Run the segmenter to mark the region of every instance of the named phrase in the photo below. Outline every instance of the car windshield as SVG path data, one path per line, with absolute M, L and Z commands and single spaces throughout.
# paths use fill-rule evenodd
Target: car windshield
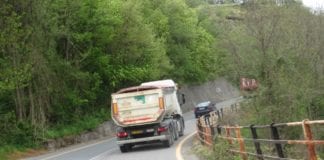
M 199 108 L 200 107 L 208 107 L 210 105 L 210 101 L 206 101 L 208 102 L 204 102 L 197 104 L 199 105 L 195 106 Z

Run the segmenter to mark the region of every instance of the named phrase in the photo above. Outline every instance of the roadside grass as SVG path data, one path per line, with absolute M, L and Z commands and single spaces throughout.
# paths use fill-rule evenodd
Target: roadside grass
M 53 139 L 66 136 L 76 135 L 81 133 L 85 131 L 89 131 L 95 128 L 101 124 L 105 121 L 110 120 L 110 112 L 105 110 L 104 112 L 103 110 L 99 112 L 92 115 L 87 115 L 72 123 L 68 125 L 62 124 L 55 126 L 47 130 L 45 134 L 45 138 L 48 139 Z
M 20 146 L 9 145 L 5 145 L 0 148 L 0 160 L 15 160 L 20 159 L 24 157 L 29 157 L 34 155 L 38 155 L 45 152 L 45 150 L 43 149 L 30 149 L 26 147 Z
M 42 149 L 32 149 L 23 147 L 19 148 L 15 147 L 6 146 L 7 148 L 8 149 L 3 151 L 5 152 L 0 151 L 0 160 L 17 160 L 23 158 L 35 156 L 39 155 L 46 152 L 46 150 Z
M 193 142 L 193 147 L 192 149 L 195 154 L 202 159 L 207 160 L 238 160 L 242 159 L 238 156 L 231 153 L 226 150 L 228 150 L 230 146 L 229 145 L 226 141 L 218 139 L 212 147 L 207 147 L 209 146 L 202 145 L 200 141 L 196 139 L 194 143 Z
M 5 160 L 9 159 L 8 156 L 9 154 L 14 152 L 15 151 L 19 150 L 19 147 L 15 146 L 6 145 L 1 147 L 0 148 L 0 160 Z
M 94 113 L 90 115 L 85 115 L 82 117 L 73 121 L 72 123 L 68 124 L 61 124 L 54 126 L 50 127 L 44 132 L 44 136 L 43 140 L 59 138 L 69 136 L 77 135 L 85 131 L 90 131 L 95 128 L 97 127 L 104 122 L 108 120 L 110 120 L 110 112 L 106 110 L 101 110 L 101 111 Z M 14 144 L 6 144 L 1 146 L 0 149 L 0 160 L 12 160 L 21 159 L 19 158 L 34 156 L 39 155 L 47 151 L 38 144 L 41 144 L 41 141 L 36 142 L 35 140 L 34 144 L 26 144 L 26 146 L 22 145 Z

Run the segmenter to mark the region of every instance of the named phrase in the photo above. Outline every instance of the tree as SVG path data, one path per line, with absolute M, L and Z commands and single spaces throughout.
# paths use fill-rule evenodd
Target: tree
M 263 115 L 256 119 L 268 122 L 293 121 L 298 121 L 306 117 L 312 119 L 317 119 L 314 111 L 313 101 L 324 95 L 319 89 L 321 85 L 318 81 L 322 81 L 322 67 L 317 60 L 322 60 L 323 51 L 319 50 L 322 40 L 317 36 L 322 35 L 323 30 L 318 28 L 321 24 L 322 15 L 313 15 L 299 4 L 289 3 L 282 5 L 278 5 L 275 3 L 254 2 L 247 4 L 243 7 L 245 15 L 243 23 L 236 23 L 238 26 L 229 26 L 229 30 L 226 35 L 225 45 L 232 56 L 233 70 L 237 73 L 237 78 L 241 76 L 250 76 L 258 79 L 261 85 L 258 92 L 259 96 L 256 100 L 255 112 L 260 112 L 254 115 Z

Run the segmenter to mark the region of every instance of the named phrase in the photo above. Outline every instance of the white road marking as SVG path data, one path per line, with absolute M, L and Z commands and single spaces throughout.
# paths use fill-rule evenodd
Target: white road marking
M 112 138 L 107 140 L 106 140 L 95 143 L 81 147 L 77 148 L 67 151 L 63 152 L 59 154 L 54 155 L 49 157 L 44 158 L 43 160 L 48 160 L 53 158 L 58 157 L 65 154 L 73 152 L 86 148 L 97 145 L 101 143 L 108 142 L 113 140 L 116 138 Z
M 85 148 L 91 147 L 99 144 L 111 141 L 117 138 L 112 138 L 110 139 L 98 142 L 81 147 L 70 150 L 63 152 L 47 157 L 46 157 L 41 160 L 48 160 L 73 152 L 84 149 Z M 184 142 L 196 133 L 197 132 L 193 132 L 193 133 L 189 135 L 183 139 L 182 140 L 177 146 L 176 151 L 176 156 L 177 160 L 184 160 L 182 156 L 180 151 L 181 151 L 182 146 Z M 95 160 L 101 158 L 108 153 L 114 150 L 116 150 L 116 148 L 115 148 L 108 150 L 90 159 L 91 160 Z M 191 120 L 187 120 L 186 123 L 196 120 L 194 119 L 189 119 Z
M 184 159 L 181 153 L 181 149 L 185 141 L 186 141 L 198 132 L 196 131 L 192 133 L 186 137 L 177 145 L 176 152 L 176 159 L 179 160 L 184 160 Z
M 108 150 L 90 159 L 91 160 L 99 160 L 103 158 L 103 156 L 104 156 L 108 153 L 114 150 L 116 150 L 116 148 L 115 148 Z

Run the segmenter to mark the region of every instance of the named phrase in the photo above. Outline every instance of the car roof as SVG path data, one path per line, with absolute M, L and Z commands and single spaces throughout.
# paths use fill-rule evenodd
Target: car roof
M 203 107 L 208 106 L 212 103 L 209 101 L 205 101 L 207 102 L 202 102 L 197 105 L 196 107 Z

